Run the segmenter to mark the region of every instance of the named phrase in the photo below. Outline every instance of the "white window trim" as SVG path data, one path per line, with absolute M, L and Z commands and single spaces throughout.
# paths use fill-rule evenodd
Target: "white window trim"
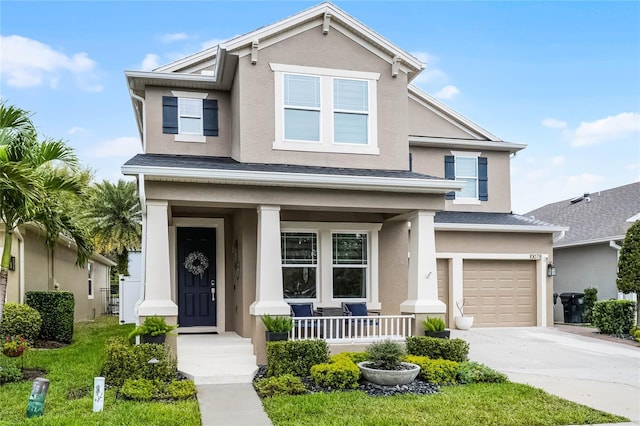
M 204 136 L 204 132 L 203 128 L 204 124 L 204 117 L 202 114 L 201 121 L 201 134 L 184 134 L 180 133 L 180 112 L 178 106 L 178 125 L 179 127 L 178 134 L 174 135 L 174 141 L 177 142 L 200 143 L 206 143 L 206 136 Z M 209 94 L 204 92 L 196 92 L 182 91 L 172 90 L 171 92 L 174 97 L 181 98 L 194 99 L 198 99 L 202 100 L 207 99 Z
M 92 261 L 88 261 L 87 264 L 87 273 L 88 271 L 87 281 L 89 285 L 87 289 L 91 288 L 91 292 L 88 291 L 88 299 L 91 299 L 90 300 L 95 298 L 95 287 L 94 283 L 95 269 L 95 263 Z
M 290 301 L 292 303 L 306 303 L 313 302 L 317 303 L 317 300 L 319 293 L 318 283 L 320 283 L 320 259 L 319 246 L 320 248 L 319 231 L 316 229 L 295 230 L 289 229 L 285 229 L 287 230 L 281 228 L 281 233 L 311 233 L 316 235 L 316 264 L 285 264 L 283 259 L 281 259 L 281 268 L 290 267 L 301 267 L 314 268 L 315 266 L 316 272 L 316 298 L 291 298 L 289 299 L 285 298 L 286 301 Z
M 481 205 L 481 202 L 479 198 L 479 181 L 478 158 L 483 153 L 479 152 L 451 151 L 449 152 L 455 157 L 456 161 L 454 161 L 454 171 L 457 171 L 457 157 L 475 158 L 476 162 L 476 194 L 477 194 L 476 198 L 471 198 L 469 197 L 465 198 L 459 196 L 459 193 L 456 194 L 456 198 L 453 200 L 453 204 L 466 205 Z M 465 177 L 458 177 L 457 172 L 454 176 L 456 180 L 465 180 Z
M 377 139 L 377 81 L 380 77 L 379 73 L 344 70 L 270 63 L 271 68 L 275 75 L 275 138 L 272 149 L 281 150 L 316 152 L 347 153 L 379 155 Z M 320 77 L 320 142 L 284 140 L 284 74 L 296 74 Z M 368 144 L 358 144 L 334 142 L 333 115 L 334 111 L 333 98 L 333 78 L 360 80 L 368 80 L 368 97 L 369 101 L 368 118 Z
M 299 303 L 312 302 L 319 307 L 340 307 L 342 302 L 366 302 L 369 309 L 381 309 L 379 298 L 379 274 L 378 270 L 379 264 L 379 232 L 383 224 L 371 223 L 339 223 L 317 222 L 281 222 L 281 232 L 305 232 L 317 234 L 317 251 L 316 298 L 302 299 L 284 299 L 291 303 Z M 332 237 L 333 233 L 364 233 L 368 234 L 367 257 L 368 261 L 367 270 L 367 277 L 366 298 L 333 298 L 333 290 L 332 286 L 333 268 Z

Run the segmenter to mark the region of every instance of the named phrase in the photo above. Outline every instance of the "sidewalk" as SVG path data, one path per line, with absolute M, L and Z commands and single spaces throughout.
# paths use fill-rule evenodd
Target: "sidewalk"
M 202 426 L 273 426 L 263 409 L 262 404 L 251 383 L 233 384 L 197 385 L 198 393 L 197 397 L 200 408 L 202 422 Z

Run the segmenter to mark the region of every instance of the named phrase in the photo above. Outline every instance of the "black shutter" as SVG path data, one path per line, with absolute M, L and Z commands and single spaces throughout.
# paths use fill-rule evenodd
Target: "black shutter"
M 162 106 L 163 116 L 163 133 L 172 134 L 178 134 L 178 98 L 174 97 L 163 96 L 162 100 L 163 102 Z
M 488 201 L 488 162 L 486 157 L 478 157 L 478 179 L 479 201 Z
M 455 180 L 455 156 L 445 156 L 445 179 L 451 180 Z M 456 192 L 452 191 L 445 194 L 445 199 L 450 200 L 455 199 L 455 193 Z
M 207 100 L 206 98 L 203 102 L 203 130 L 204 136 L 218 136 L 219 131 L 218 124 L 218 104 L 217 100 Z

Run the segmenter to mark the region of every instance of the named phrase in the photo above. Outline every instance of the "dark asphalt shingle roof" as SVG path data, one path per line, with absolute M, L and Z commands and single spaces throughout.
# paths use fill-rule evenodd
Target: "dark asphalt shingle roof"
M 519 215 L 508 213 L 486 213 L 466 212 L 442 211 L 436 213 L 434 221 L 438 224 L 478 224 L 493 225 L 516 226 L 533 226 L 548 227 L 553 225 L 543 221 L 533 219 Z
M 626 231 L 632 224 L 626 220 L 640 213 L 640 182 L 630 184 L 589 194 L 589 200 L 585 199 L 572 203 L 570 199 L 546 205 L 525 214 L 540 220 L 551 222 L 559 225 L 571 227 L 564 237 L 554 245 L 561 246 L 579 244 L 595 240 L 624 237 Z
M 444 180 L 437 177 L 409 171 L 400 170 L 366 169 L 310 166 L 279 164 L 245 163 L 241 163 L 229 157 L 220 157 L 160 154 L 139 154 L 126 162 L 124 166 L 141 166 L 156 167 L 221 170 L 254 171 L 280 173 L 292 173 L 326 175 L 375 177 L 381 177 L 411 179 L 429 179 Z

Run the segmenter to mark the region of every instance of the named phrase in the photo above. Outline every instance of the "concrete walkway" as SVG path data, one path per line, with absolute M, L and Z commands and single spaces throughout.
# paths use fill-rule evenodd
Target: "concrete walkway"
M 551 328 L 478 328 L 467 331 L 452 330 L 451 337 L 460 337 L 470 343 L 470 359 L 480 362 L 507 374 L 512 381 L 529 384 L 571 401 L 611 413 L 627 417 L 637 424 L 640 424 L 640 348 L 564 332 Z
M 235 384 L 198 385 L 198 402 L 200 407 L 202 423 L 203 426 L 272 426 L 272 423 L 263 409 L 262 404 L 251 383 L 237 383 Z

